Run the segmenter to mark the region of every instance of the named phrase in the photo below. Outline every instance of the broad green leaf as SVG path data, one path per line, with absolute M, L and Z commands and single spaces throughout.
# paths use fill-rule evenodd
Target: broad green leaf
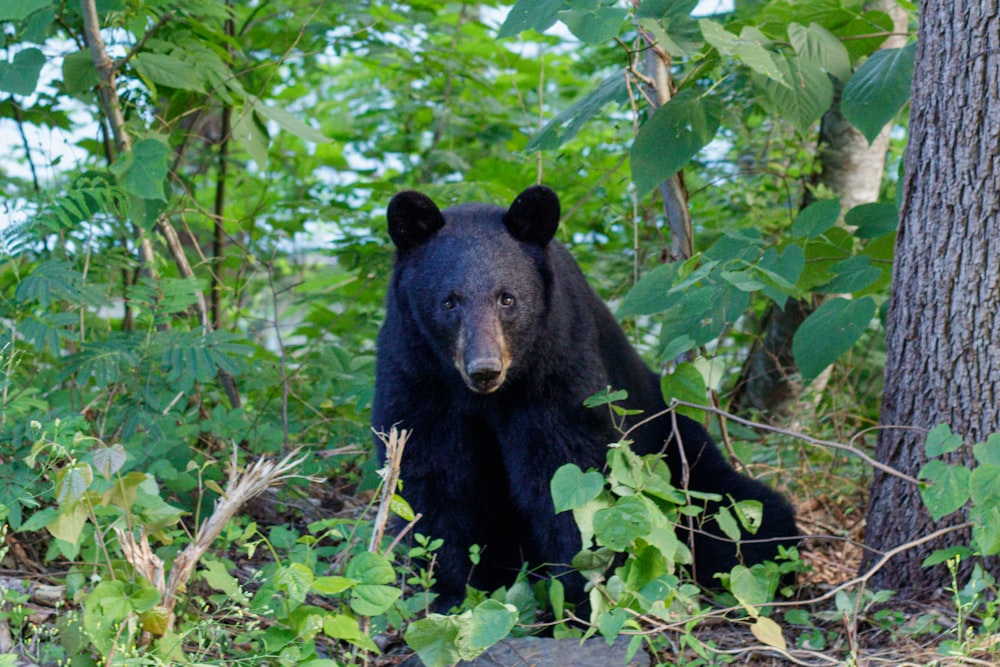
M 248 104 L 233 114 L 232 125 L 232 136 L 247 152 L 260 169 L 265 169 L 268 161 L 268 138 L 266 133 L 256 120 L 256 116 L 253 111 L 252 106 Z
M 618 309 L 616 315 L 619 319 L 636 315 L 647 315 L 662 312 L 679 301 L 683 295 L 671 291 L 678 267 L 676 263 L 662 264 L 642 275 L 637 283 L 629 290 Z
M 759 619 L 759 607 L 770 601 L 770 591 L 771 585 L 766 576 L 756 569 L 751 569 L 741 565 L 737 565 L 730 571 L 729 582 L 730 590 L 751 616 Z
M 721 104 L 716 97 L 704 97 L 692 89 L 685 89 L 654 112 L 653 116 L 642 125 L 630 151 L 632 177 L 641 198 L 680 170 L 706 145 L 713 139 L 720 124 Z
M 446 616 L 439 614 L 429 614 L 428 616 L 410 623 L 404 634 L 404 638 L 408 646 L 416 652 L 426 667 L 449 667 L 457 663 L 462 659 L 457 646 L 460 627 L 460 618 L 455 616 Z
M 920 495 L 932 518 L 936 522 L 962 507 L 970 498 L 969 482 L 971 475 L 971 471 L 963 466 L 947 464 L 939 460 L 929 461 L 920 471 L 917 477 L 929 481 L 928 485 L 920 487 Z
M 962 446 L 962 440 L 961 436 L 954 434 L 948 424 L 943 423 L 937 425 L 928 432 L 925 441 L 925 453 L 928 458 L 935 458 L 955 451 Z
M 71 511 L 66 512 L 61 511 L 52 522 L 44 527 L 56 538 L 73 545 L 77 544 L 88 518 L 87 508 L 81 503 L 77 503 Z
M 314 575 L 310 568 L 302 563 L 293 563 L 287 566 L 279 568 L 275 574 L 275 582 L 278 589 L 286 592 L 291 600 L 297 604 L 303 602 L 314 580 Z
M 759 616 L 751 627 L 751 632 L 758 640 L 767 645 L 783 651 L 787 651 L 787 643 L 783 636 L 781 627 L 773 620 L 767 617 Z
M 752 534 L 756 534 L 764 519 L 763 514 L 763 505 L 760 501 L 751 499 L 737 501 L 733 506 L 734 512 L 744 530 Z
M 738 37 L 728 31 L 717 22 L 710 19 L 702 19 L 699 24 L 706 41 L 716 48 L 720 54 L 737 58 L 754 71 L 784 86 L 789 86 L 784 73 L 777 63 L 775 54 L 766 48 L 772 42 L 762 33 L 751 26 L 745 26 Z
M 935 565 L 943 563 L 954 558 L 962 560 L 966 559 L 972 556 L 974 552 L 967 546 L 959 545 L 936 550 L 929 556 L 922 561 L 921 566 L 925 568 Z
M 115 482 L 104 492 L 101 501 L 103 505 L 111 505 L 126 510 L 132 510 L 138 496 L 140 486 L 148 480 L 145 472 L 131 471 Z
M 164 181 L 167 174 L 167 157 L 170 152 L 169 146 L 159 139 L 147 138 L 136 143 L 130 152 L 121 156 L 112 167 L 112 171 L 119 177 L 121 184 L 126 191 L 140 198 L 165 200 Z
M 738 542 L 741 536 L 741 532 L 736 520 L 733 515 L 727 507 L 723 506 L 718 508 L 715 519 L 720 529 L 725 536 L 731 540 Z
M 357 619 L 346 614 L 325 614 L 323 620 L 323 633 L 332 638 L 347 641 L 373 653 L 380 653 L 378 647 L 369 636 L 361 632 Z
M 128 457 L 124 448 L 121 444 L 116 443 L 110 446 L 100 447 L 93 452 L 93 457 L 94 465 L 97 470 L 106 480 L 110 480 L 113 475 L 119 471 Z
M 506 637 L 516 624 L 518 617 L 517 608 L 512 605 L 503 603 L 497 600 L 490 599 L 482 602 L 473 609 L 471 617 L 467 625 L 460 634 L 459 645 L 463 658 L 467 660 L 473 659 L 485 650 Z
M 334 595 L 342 592 L 348 589 L 355 584 L 354 580 L 346 577 L 338 576 L 322 576 L 316 578 L 311 585 L 311 591 L 324 595 Z
M 1000 551 L 1000 506 L 983 506 L 975 505 L 969 513 L 969 517 L 973 522 L 973 541 L 983 555 L 997 555 Z
M 845 224 L 851 227 L 856 227 L 855 236 L 862 239 L 874 239 L 896 231 L 898 224 L 898 209 L 893 203 L 887 203 L 874 202 L 855 206 L 846 213 L 844 219 Z
M 816 238 L 835 225 L 840 215 L 840 209 L 841 203 L 839 198 L 833 198 L 814 202 L 799 212 L 791 228 L 791 235 L 799 237 Z
M 973 454 L 977 462 L 981 464 L 987 464 L 996 466 L 1000 466 L 1000 433 L 995 433 L 990 435 L 985 443 L 976 443 L 973 447 Z
M 266 105 L 258 99 L 253 99 L 252 103 L 254 110 L 262 116 L 278 124 L 281 129 L 287 131 L 304 140 L 316 143 L 325 143 L 329 140 L 321 131 L 308 125 L 293 114 L 279 107 Z
M 529 29 L 533 29 L 541 34 L 555 23 L 558 12 L 564 4 L 564 0 L 517 0 L 508 13 L 497 35 L 498 39 L 514 36 Z
M 805 267 L 805 255 L 801 246 L 794 244 L 789 244 L 779 257 L 776 248 L 768 248 L 759 261 L 758 268 L 761 273 L 761 280 L 767 284 L 762 291 L 764 295 L 773 300 L 778 307 L 784 307 L 788 297 L 795 295 L 795 286 Z
M 394 581 L 395 575 L 392 565 L 385 557 L 378 554 L 366 551 L 355 555 L 349 562 L 345 570 L 345 576 L 364 584 L 388 584 Z
M 588 397 L 583 401 L 583 405 L 588 408 L 594 408 L 606 405 L 610 405 L 616 402 L 623 401 L 628 398 L 628 391 L 624 389 L 612 390 L 611 386 L 606 388 Z
M 67 93 L 71 95 L 78 95 L 96 86 L 100 81 L 100 77 L 93 63 L 93 58 L 89 50 L 85 49 L 68 55 L 63 59 L 62 68 L 63 85 Z
M 56 484 L 56 501 L 64 511 L 75 506 L 83 497 L 93 480 L 93 471 L 90 465 L 86 463 L 79 463 L 58 472 Z
M 201 567 L 199 573 L 203 581 L 214 590 L 224 593 L 229 598 L 237 601 L 245 598 L 245 595 L 241 588 L 238 580 L 229 573 L 224 563 L 217 560 L 205 560 L 201 562 Z
M 604 488 L 604 477 L 599 472 L 591 471 L 584 473 L 576 464 L 565 464 L 556 471 L 551 481 L 550 487 L 556 513 L 580 507 L 597 497 Z
M 352 588 L 351 593 L 350 607 L 356 613 L 363 616 L 377 616 L 386 612 L 401 596 L 402 591 L 398 587 L 379 584 L 358 584 Z
M 574 138 L 584 124 L 598 113 L 607 105 L 613 103 L 619 105 L 628 99 L 627 74 L 620 70 L 614 72 L 600 83 L 592 90 L 578 99 L 569 107 L 549 121 L 544 126 L 527 144 L 525 151 L 547 150 L 557 148 Z
M 881 49 L 868 58 L 855 72 L 845 85 L 841 100 L 841 109 L 845 118 L 871 142 L 896 115 L 909 98 L 914 65 L 915 43 L 899 49 Z
M 882 273 L 880 269 L 872 266 L 870 257 L 863 255 L 858 255 L 844 260 L 832 267 L 836 277 L 824 285 L 815 289 L 819 291 L 833 294 L 858 292 L 869 286 L 881 277 Z
M 691 403 L 703 405 L 708 404 L 707 393 L 707 387 L 704 377 L 694 364 L 687 362 L 682 362 L 677 365 L 672 373 L 661 377 L 660 386 L 664 401 L 669 405 L 671 400 L 675 399 Z M 699 420 L 703 415 L 702 411 L 684 406 L 679 406 L 678 412 Z
M 156 85 L 197 92 L 204 92 L 205 86 L 205 80 L 191 63 L 183 59 L 168 54 L 143 51 L 134 55 L 130 62 L 142 78 Z
M 969 488 L 971 499 L 975 506 L 986 507 L 1000 506 L 1000 466 L 992 464 L 980 464 L 972 470 L 970 477 Z
M 618 637 L 626 622 L 631 616 L 624 608 L 616 607 L 601 613 L 597 620 L 597 624 L 598 630 L 601 634 L 609 643 L 614 641 Z
M 821 25 L 812 22 L 807 28 L 797 23 L 791 23 L 788 28 L 789 39 L 795 51 L 801 59 L 808 61 L 843 82 L 847 81 L 852 73 L 851 61 L 847 50 L 838 38 Z
M 51 5 L 53 0 L 0 0 L 0 22 L 10 21 L 13 22 L 18 22 L 26 18 L 38 10 Z
M 778 56 L 775 61 L 782 75 L 782 80 L 789 84 L 754 73 L 753 80 L 755 85 L 761 93 L 761 104 L 775 116 L 789 121 L 800 134 L 807 135 L 813 124 L 832 106 L 834 95 L 833 86 L 826 72 L 811 62 L 794 56 Z
M 793 355 L 804 381 L 808 383 L 842 355 L 852 348 L 864 332 L 875 314 L 875 304 L 870 296 L 855 300 L 838 298 L 825 302 L 804 321 L 793 337 Z
M 697 3 L 697 0 L 643 0 L 634 11 L 637 24 L 652 35 L 657 45 L 673 56 L 682 56 L 693 55 L 701 48 L 702 36 L 699 25 L 690 15 Z
M 627 15 L 627 10 L 623 7 L 597 5 L 599 6 L 561 11 L 558 17 L 577 38 L 586 43 L 599 44 L 612 39 L 617 35 Z
M 46 61 L 45 57 L 40 49 L 32 47 L 17 52 L 10 63 L 0 61 L 0 90 L 10 93 L 23 96 L 31 95 L 35 91 L 41 70 Z
M 648 509 L 641 499 L 635 496 L 628 496 L 618 500 L 613 507 L 598 511 L 594 516 L 594 532 L 599 543 L 616 551 L 623 551 L 636 539 L 644 536 L 650 532 L 651 525 Z
M 841 39 L 853 63 L 869 55 L 881 46 L 894 29 L 893 19 L 887 13 L 876 11 L 871 11 L 858 14 L 854 13 L 850 20 L 838 26 L 828 26 L 837 37 Z

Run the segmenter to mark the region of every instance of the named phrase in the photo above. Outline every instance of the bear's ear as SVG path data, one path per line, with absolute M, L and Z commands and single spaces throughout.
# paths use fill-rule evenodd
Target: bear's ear
M 445 225 L 445 220 L 440 210 L 428 196 L 416 191 L 404 191 L 395 195 L 388 205 L 387 218 L 389 235 L 398 249 L 406 250 L 425 242 Z
M 559 223 L 560 213 L 560 205 L 558 197 L 555 192 L 546 186 L 536 185 L 528 188 L 518 195 L 503 217 L 503 222 L 512 236 L 518 240 L 543 246 L 553 238 Z

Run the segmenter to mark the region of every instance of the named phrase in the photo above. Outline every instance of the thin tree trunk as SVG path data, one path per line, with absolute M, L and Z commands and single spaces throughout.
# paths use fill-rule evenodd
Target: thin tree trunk
M 792 339 L 799 326 L 818 304 L 812 302 L 789 299 L 783 309 L 771 304 L 761 321 L 761 340 L 753 348 L 744 365 L 732 403 L 737 412 L 753 409 L 775 416 L 784 414 L 792 403 L 800 397 L 802 386 L 796 382 L 797 372 L 792 353 Z M 822 185 L 840 197 L 842 212 L 861 204 L 877 201 L 885 165 L 891 127 L 887 125 L 870 145 L 865 137 L 845 120 L 839 108 L 840 84 L 837 84 L 837 94 L 834 104 L 821 121 L 818 151 L 818 171 L 812 179 L 813 185 Z M 899 48 L 905 44 L 906 12 L 893 0 L 873 0 L 865 5 L 866 9 L 885 12 L 893 17 L 895 35 L 888 38 L 880 48 Z M 800 207 L 804 208 L 815 201 L 812 190 L 806 190 Z
M 956 0 L 952 4 L 923 1 L 920 8 L 920 26 L 912 91 L 910 132 L 905 161 L 902 207 L 887 328 L 888 343 L 885 390 L 876 459 L 914 476 L 925 462 L 922 431 L 890 428 L 895 425 L 929 428 L 945 422 L 966 441 L 957 458 L 969 462 L 971 444 L 1000 429 L 1000 11 L 995 0 Z M 964 522 L 962 511 L 935 524 L 923 507 L 916 487 L 875 471 L 864 542 L 871 550 L 863 566 L 870 564 L 883 552 L 939 528 Z M 920 562 L 932 550 L 949 544 L 968 543 L 969 535 L 964 532 L 906 552 L 891 561 L 870 582 L 873 587 L 898 590 L 905 597 L 916 597 L 948 585 L 950 578 L 943 566 L 924 571 Z

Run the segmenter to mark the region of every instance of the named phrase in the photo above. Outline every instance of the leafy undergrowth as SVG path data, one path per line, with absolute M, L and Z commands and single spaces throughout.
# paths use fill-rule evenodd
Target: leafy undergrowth
M 961 550 L 939 556 L 953 569 L 953 585 L 937 598 L 920 602 L 895 600 L 890 594 L 865 588 L 869 573 L 861 571 L 860 541 L 866 500 L 855 461 L 841 456 L 800 458 L 794 448 L 781 447 L 781 460 L 746 461 L 750 473 L 765 476 L 795 499 L 801 531 L 809 536 L 796 563 L 798 583 L 773 599 L 750 600 L 759 577 L 737 585 L 730 574 L 730 593 L 708 597 L 679 582 L 667 590 L 667 603 L 624 602 L 632 575 L 622 575 L 620 604 L 601 610 L 592 629 L 579 617 L 569 624 L 553 625 L 553 589 L 521 582 L 491 595 L 471 594 L 464 613 L 450 616 L 427 615 L 425 591 L 433 576 L 435 541 L 418 535 L 411 545 L 371 537 L 379 498 L 356 487 L 312 479 L 255 494 L 223 527 L 196 563 L 190 580 L 177 588 L 175 618 L 164 611 L 174 609 L 158 590 L 169 585 L 185 552 L 199 541 L 192 524 L 174 532 L 174 545 L 155 535 L 158 554 L 175 558 L 166 572 L 144 571 L 141 565 L 159 562 L 150 549 L 144 559 L 123 546 L 127 541 L 109 519 L 120 515 L 114 502 L 98 503 L 100 484 L 82 474 L 93 488 L 79 491 L 97 528 L 75 559 L 53 556 L 54 540 L 47 531 L 25 531 L 6 534 L 0 622 L 0 665 L 233 664 L 331 666 L 351 664 L 394 665 L 417 649 L 427 665 L 443 665 L 474 656 L 506 635 L 550 634 L 568 639 L 596 634 L 595 642 L 624 635 L 634 649 L 652 653 L 661 664 L 848 665 L 996 664 L 999 658 L 994 580 L 978 568 L 960 581 L 958 562 L 970 554 Z M 1000 442 L 992 439 L 978 451 L 986 462 Z M 406 507 L 388 493 L 382 499 L 406 516 Z M 230 482 L 222 498 L 235 500 L 241 487 Z M 929 448 L 940 448 L 950 434 L 929 437 Z M 613 590 L 613 576 L 602 590 Z M 131 519 L 150 521 L 138 512 Z

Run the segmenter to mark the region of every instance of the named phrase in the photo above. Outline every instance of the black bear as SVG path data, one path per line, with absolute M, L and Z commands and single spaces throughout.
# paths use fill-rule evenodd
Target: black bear
M 609 386 L 629 392 L 626 407 L 641 409 L 645 418 L 666 409 L 658 376 L 644 364 L 569 252 L 553 238 L 561 215 L 558 196 L 546 186 L 530 186 L 508 208 L 466 203 L 441 211 L 428 196 L 412 191 L 396 194 L 387 208 L 388 231 L 397 250 L 384 324 L 378 336 L 373 429 L 386 433 L 393 425 L 413 431 L 402 458 L 403 495 L 423 517 L 417 530 L 445 540 L 437 561 L 437 590 L 442 607 L 462 601 L 466 583 L 487 591 L 512 582 L 522 563 L 568 565 L 581 548 L 580 534 L 569 511 L 555 515 L 549 482 L 559 466 L 572 461 L 583 469 L 604 467 L 608 445 L 621 437 L 606 410 L 585 408 L 584 399 Z M 663 452 L 677 486 L 682 478 L 682 459 L 676 443 L 682 444 L 691 489 L 763 502 L 763 525 L 754 541 L 741 545 L 740 556 L 749 565 L 775 556 L 778 543 L 795 544 L 796 529 L 792 508 L 776 491 L 734 471 L 699 424 L 685 417 L 668 415 L 638 428 L 631 434 L 637 454 Z M 735 544 L 694 532 L 695 576 L 708 585 L 714 572 L 727 571 L 738 562 Z M 565 580 L 568 598 L 582 596 L 583 578 Z M 482 547 L 480 564 L 472 568 L 468 548 L 475 543 Z

